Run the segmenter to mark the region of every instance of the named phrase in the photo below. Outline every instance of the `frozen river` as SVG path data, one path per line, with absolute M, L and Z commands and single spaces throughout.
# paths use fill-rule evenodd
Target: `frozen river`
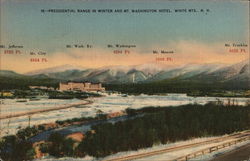
M 53 122 L 57 120 L 63 120 L 78 117 L 82 117 L 95 116 L 97 111 L 100 110 L 107 113 L 120 111 L 129 108 L 139 108 L 149 106 L 175 106 L 187 104 L 204 104 L 211 101 L 215 101 L 219 99 L 227 103 L 229 98 L 210 97 L 190 97 L 185 94 L 168 94 L 163 96 L 157 95 L 143 95 L 122 97 L 121 95 L 108 95 L 105 97 L 91 98 L 94 103 L 89 105 L 83 106 L 80 108 L 71 107 L 73 108 L 64 109 L 31 115 L 30 117 L 31 119 L 30 124 L 32 125 Z M 76 103 L 81 101 L 77 99 L 67 100 L 62 100 L 44 99 L 37 101 L 17 102 L 13 99 L 2 99 L 3 104 L 0 105 L 2 115 L 14 113 L 23 112 L 35 109 L 46 109 L 55 107 L 61 105 Z M 18 128 L 23 128 L 28 126 L 29 117 L 27 116 L 13 118 L 0 120 L 1 128 L 1 135 L 14 134 Z M 249 98 L 230 98 L 231 100 L 235 99 L 239 105 L 244 105 Z

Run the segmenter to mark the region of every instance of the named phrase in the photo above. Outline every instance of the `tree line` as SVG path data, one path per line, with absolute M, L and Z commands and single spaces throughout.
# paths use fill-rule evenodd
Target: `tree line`
M 143 117 L 137 117 L 132 120 L 127 120 L 122 122 L 118 122 L 114 124 L 108 123 L 91 127 L 95 131 L 94 133 L 88 132 L 85 139 L 80 144 L 78 147 L 78 151 L 83 155 L 90 155 L 96 157 L 102 157 L 122 151 L 135 150 L 142 148 L 150 147 L 156 144 L 164 144 L 199 137 L 217 136 L 231 133 L 233 132 L 245 130 L 250 128 L 250 106 L 245 107 L 241 106 L 226 106 L 220 105 L 209 104 L 205 105 L 187 105 L 176 107 L 157 107 L 159 108 L 151 107 L 135 110 L 130 110 L 128 114 L 133 115 L 144 113 Z

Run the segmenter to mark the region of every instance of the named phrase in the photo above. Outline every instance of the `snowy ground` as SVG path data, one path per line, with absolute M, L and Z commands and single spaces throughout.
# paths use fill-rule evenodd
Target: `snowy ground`
M 1 106 L 1 115 L 17 114 L 21 112 L 27 112 L 31 110 L 42 109 L 47 109 L 55 107 L 59 105 L 64 105 L 73 103 L 79 101 L 78 99 L 68 99 L 64 100 L 60 99 L 44 99 L 33 101 L 28 101 L 30 100 L 26 99 L 27 102 L 17 102 L 25 99 L 1 99 L 3 103 Z
M 204 97 L 190 97 L 185 94 L 169 94 L 164 96 L 154 95 L 144 95 L 123 97 L 120 95 L 107 95 L 106 97 L 94 98 L 91 100 L 95 103 L 77 108 L 73 107 L 71 108 L 31 115 L 31 125 L 53 122 L 57 120 L 62 120 L 69 119 L 77 117 L 82 117 L 95 116 L 97 111 L 101 110 L 106 113 L 115 112 L 123 110 L 127 108 L 139 108 L 149 106 L 175 106 L 187 104 L 204 104 L 211 101 L 215 101 L 219 99 L 224 102 L 227 102 L 229 98 Z M 35 109 L 43 109 L 52 108 L 56 106 L 61 105 L 67 104 L 76 103 L 81 100 L 74 99 L 70 100 L 58 100 L 44 99 L 37 101 L 20 102 L 16 102 L 16 100 L 12 100 L 4 99 L 4 104 L 1 105 L 1 114 L 7 114 L 19 112 L 23 112 Z M 109 159 L 121 156 L 135 154 L 154 150 L 158 150 L 163 148 L 185 144 L 189 143 L 193 143 L 206 140 L 212 138 L 200 138 L 196 139 L 163 145 L 156 145 L 152 148 L 142 149 L 137 151 L 121 152 L 111 156 L 105 157 L 107 158 L 98 159 L 88 156 L 84 158 L 64 158 L 58 159 L 64 161 L 91 161 L 98 160 Z M 23 128 L 28 125 L 28 117 L 26 116 L 20 117 L 0 120 L 1 130 L 1 135 L 14 134 L 18 130 L 18 126 Z M 202 146 L 200 147 L 194 148 L 169 154 L 164 154 L 142 159 L 145 160 L 157 160 L 157 158 L 164 158 L 165 161 L 167 157 L 168 158 L 173 158 L 177 156 L 183 155 L 190 152 L 193 152 L 206 147 Z M 244 105 L 249 98 L 230 98 L 231 100 L 235 99 L 239 105 Z M 206 158 L 200 158 L 203 159 L 210 158 L 217 154 L 217 152 L 213 153 L 208 156 L 203 156 Z M 59 160 L 54 158 L 48 159 L 41 159 L 50 161 Z
M 107 113 L 120 111 L 129 108 L 139 108 L 149 106 L 175 106 L 187 104 L 193 104 L 195 103 L 200 104 L 204 104 L 210 101 L 216 101 L 218 98 L 215 97 L 190 97 L 185 94 L 167 94 L 166 96 L 154 95 L 144 95 L 123 97 L 120 95 L 108 95 L 105 97 L 93 98 L 94 103 L 86 106 L 82 106 L 82 108 L 73 108 L 64 109 L 31 115 L 30 125 L 32 125 L 53 122 L 57 120 L 62 120 L 69 119 L 77 117 L 82 117 L 95 116 L 97 111 L 100 110 Z M 65 100 L 43 99 L 38 101 L 18 102 L 14 99 L 1 99 L 5 103 L 1 105 L 1 115 L 9 114 L 14 113 L 23 112 L 35 109 L 45 109 L 52 108 L 59 105 L 69 104 L 78 102 L 79 100 L 75 99 L 69 100 Z M 28 126 L 29 117 L 27 116 L 13 118 L 0 120 L 1 130 L 1 136 L 11 134 L 15 134 L 18 128 L 23 128 Z M 238 104 L 244 105 L 248 98 L 230 98 L 231 100 L 233 99 L 237 100 Z M 227 102 L 229 98 L 219 98 L 221 101 Z

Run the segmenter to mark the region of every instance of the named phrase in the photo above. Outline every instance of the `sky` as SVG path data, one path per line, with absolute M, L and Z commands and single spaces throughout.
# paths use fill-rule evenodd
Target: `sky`
M 1 61 L 0 68 L 6 70 L 13 70 L 17 72 L 23 73 L 34 70 L 67 64 L 89 68 L 96 68 L 104 66 L 121 65 L 134 65 L 148 63 L 162 63 L 172 65 L 179 65 L 191 63 L 236 63 L 249 58 L 249 2 L 245 1 L 199 1 L 195 0 L 189 1 L 164 1 L 158 0 L 154 1 L 144 0 L 138 1 L 128 0 L 121 1 L 107 0 L 102 1 L 92 0 L 50 0 L 39 1 L 37 0 L 0 0 L 0 17 L 0 44 L 6 48 L 0 48 L 0 54 Z M 87 10 L 112 9 L 113 13 L 98 13 L 100 12 L 82 13 L 77 12 L 71 13 L 56 13 L 46 12 L 50 9 L 69 9 L 77 11 L 78 9 Z M 139 9 L 153 9 L 158 11 L 161 9 L 170 9 L 172 13 L 149 13 L 141 12 L 134 13 L 131 11 Z M 15 48 L 9 50 L 20 50 L 21 54 L 6 54 L 9 45 L 24 46 L 20 49 Z M 135 48 L 108 48 L 107 45 L 135 45 Z M 195 9 L 199 12 L 175 12 L 176 9 Z M 163 51 L 173 51 L 173 54 L 153 54 L 153 50 L 159 52 Z M 233 47 L 233 44 L 246 44 L 248 47 Z M 120 13 L 114 12 L 117 9 L 126 10 L 130 11 Z M 122 54 L 114 54 L 116 50 L 122 51 Z M 83 45 L 84 48 L 73 47 L 75 45 Z M 31 59 L 39 59 L 39 62 L 32 62 Z M 86 48 L 87 44 L 92 46 L 92 48 Z M 47 53 L 44 55 L 38 55 L 38 53 Z M 224 47 L 228 43 L 231 47 Z M 66 45 L 71 45 L 71 48 L 67 48 Z M 238 52 L 232 52 L 235 48 Z M 200 12 L 201 8 L 205 12 Z M 45 13 L 40 11 L 45 9 Z M 130 52 L 125 54 L 125 50 Z M 35 56 L 30 54 L 35 52 Z M 45 57 L 46 61 L 42 61 Z

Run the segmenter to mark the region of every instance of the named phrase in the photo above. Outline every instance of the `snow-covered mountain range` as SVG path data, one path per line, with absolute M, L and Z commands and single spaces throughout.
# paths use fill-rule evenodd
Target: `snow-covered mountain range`
M 36 79 L 44 79 L 60 81 L 85 81 L 107 83 L 117 84 L 124 83 L 134 83 L 155 82 L 168 80 L 181 81 L 211 82 L 216 82 L 238 84 L 244 84 L 250 88 L 250 80 L 249 63 L 248 59 L 243 61 L 235 64 L 228 65 L 222 64 L 188 64 L 176 67 L 163 64 L 153 63 L 131 66 L 111 66 L 99 68 L 94 69 L 68 65 L 58 66 L 57 67 L 38 70 L 32 71 L 24 74 L 20 74 L 10 71 L 0 70 L 0 75 L 1 79 L 5 80 L 9 78 L 13 78 L 18 79 L 22 78 L 29 79 L 29 78 Z
M 131 66 L 111 66 L 93 69 L 78 67 L 69 65 L 65 65 L 56 67 L 33 71 L 26 73 L 25 75 L 33 76 L 38 75 L 44 75 L 48 77 L 61 80 L 80 81 L 86 81 L 108 83 L 129 83 L 148 82 L 165 80 L 169 79 L 188 80 L 213 81 L 249 81 L 250 76 L 249 71 L 249 60 L 245 60 L 234 65 L 216 64 L 188 64 L 181 66 L 175 67 L 157 63 L 151 63 L 139 65 Z

